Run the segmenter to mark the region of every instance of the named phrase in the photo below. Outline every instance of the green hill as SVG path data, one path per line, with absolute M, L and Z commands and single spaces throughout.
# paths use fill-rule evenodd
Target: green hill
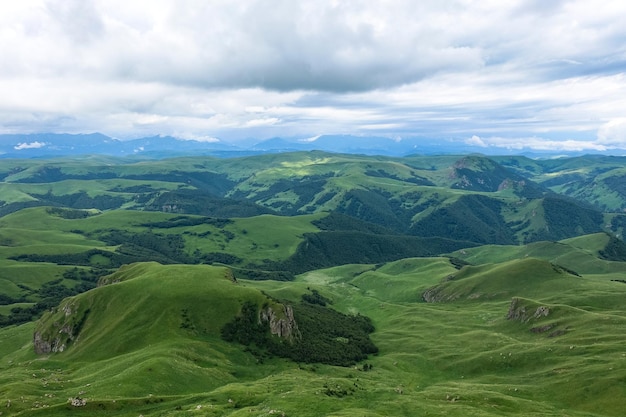
M 254 288 L 239 284 L 228 267 L 164 265 L 153 263 L 143 263 L 124 266 L 117 272 L 100 280 L 100 287 L 75 297 L 66 299 L 51 313 L 45 314 L 34 331 L 35 352 L 42 354 L 64 352 L 69 360 L 103 360 L 163 343 L 171 344 L 178 339 L 212 339 L 229 334 L 228 340 L 247 344 L 254 343 L 257 349 L 269 348 L 268 352 L 292 358 L 291 351 L 304 345 L 309 349 L 315 349 L 315 340 L 321 340 L 328 326 L 339 328 L 344 316 L 335 316 L 322 302 L 310 301 L 310 307 L 303 307 L 300 303 L 285 305 Z M 318 355 L 312 350 L 298 352 L 298 360 L 305 362 L 335 361 L 331 346 L 324 346 L 325 357 L 314 361 L 306 355 Z M 340 345 L 342 354 L 351 347 L 351 339 Z M 308 321 L 315 319 L 316 330 L 312 335 Z M 276 340 L 270 337 L 270 333 L 277 336 Z M 244 315 L 235 320 L 238 314 Z
M 568 196 L 593 205 L 603 211 L 616 212 L 623 211 L 626 207 L 626 193 L 624 187 L 625 172 L 624 167 L 626 161 L 625 157 L 592 155 L 573 158 L 562 158 L 547 160 L 530 160 L 520 157 L 499 157 L 493 158 L 502 165 L 519 173 L 526 178 L 532 179 L 539 184 L 557 193 Z
M 488 158 L 481 156 L 416 157 L 396 158 L 356 155 L 343 155 L 320 152 L 296 152 L 230 159 L 191 157 L 139 162 L 131 159 L 63 159 L 39 161 L 12 161 L 4 170 L 0 216 L 34 206 L 56 206 L 75 209 L 120 209 L 147 210 L 225 218 L 254 216 L 265 213 L 296 215 L 329 212 L 339 212 L 367 222 L 380 225 L 397 233 L 412 234 L 424 237 L 439 236 L 478 243 L 511 243 L 561 239 L 602 230 L 605 226 L 600 210 L 617 211 L 622 201 L 620 161 L 603 158 L 586 158 L 555 162 L 525 160 L 518 158 Z M 575 170 L 578 176 L 573 179 L 580 191 L 566 189 L 552 180 L 558 176 L 571 176 Z M 600 205 L 587 190 L 598 189 L 604 199 Z M 572 198 L 565 201 L 556 197 L 559 193 Z M 584 185 L 595 180 L 595 188 Z M 585 163 L 594 164 L 589 168 L 581 168 Z M 569 218 L 576 220 L 569 223 L 562 221 Z M 474 214 L 467 217 L 467 208 Z
M 531 298 L 539 298 L 566 290 L 574 291 L 580 286 L 575 280 L 580 277 L 574 273 L 564 268 L 546 261 L 532 258 L 527 258 L 520 260 L 514 260 L 495 265 L 465 266 L 458 273 L 447 276 L 443 283 L 426 291 L 423 295 L 424 300 L 428 302 L 446 302 L 460 300 L 486 299 L 491 300 L 507 300 L 515 296 Z
M 537 242 L 526 245 L 505 246 L 487 245 L 474 248 L 465 248 L 450 255 L 473 264 L 497 263 L 528 258 L 528 257 L 542 259 L 565 267 L 582 275 L 611 274 L 606 276 L 616 276 L 624 272 L 623 263 L 620 259 L 608 259 L 601 254 L 608 250 L 621 253 L 623 242 L 619 241 L 613 246 L 614 238 L 604 233 L 598 233 L 564 240 L 556 242 Z
M 68 300 L 36 325 L 3 328 L 0 346 L 0 400 L 12 403 L 5 415 L 66 415 L 71 412 L 93 415 L 204 415 L 276 414 L 307 416 L 328 415 L 369 416 L 456 413 L 479 416 L 526 415 L 619 416 L 626 395 L 619 381 L 626 377 L 621 329 L 626 323 L 622 306 L 625 284 L 574 276 L 543 261 L 531 259 L 457 270 L 446 258 L 413 258 L 382 265 L 350 265 L 308 272 L 292 282 L 232 280 L 227 268 L 205 266 L 133 264 L 106 278 L 108 284 Z M 247 300 L 262 308 L 266 303 L 281 312 L 280 298 L 296 306 L 301 295 L 314 289 L 339 312 L 369 315 L 376 330 L 371 337 L 380 350 L 356 368 L 297 363 L 276 357 L 260 356 L 257 348 L 226 342 L 220 336 L 220 327 L 236 318 Z M 420 300 L 422 293 L 452 274 L 457 278 L 446 282 L 464 290 L 464 296 L 444 303 L 425 303 Z M 59 352 L 36 356 L 31 341 L 34 333 L 43 341 L 65 336 L 63 327 L 76 336 Z M 66 399 L 79 397 L 87 402 L 84 407 L 72 407 Z M 336 337 L 337 344 L 345 343 L 344 337 Z
M 547 161 L 518 157 L 450 156 L 394 158 L 314 152 L 296 152 L 229 159 L 198 157 L 146 160 L 89 157 L 46 160 L 4 160 L 0 166 L 0 403 L 2 416 L 271 416 L 413 416 L 417 415 L 617 417 L 623 415 L 626 392 L 625 338 L 626 246 L 621 238 L 626 222 L 621 212 L 624 159 L 593 156 Z

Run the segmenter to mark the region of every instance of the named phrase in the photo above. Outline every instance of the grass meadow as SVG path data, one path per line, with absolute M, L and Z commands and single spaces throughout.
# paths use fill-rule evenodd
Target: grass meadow
M 623 337 L 626 319 L 620 304 L 626 290 L 625 284 L 552 274 L 543 270 L 545 261 L 522 262 L 507 266 L 538 278 L 507 296 L 463 298 L 448 302 L 424 303 L 420 295 L 451 274 L 463 275 L 454 282 L 498 293 L 511 282 L 493 279 L 504 267 L 492 266 L 456 271 L 445 258 L 408 259 L 383 265 L 351 265 L 309 272 L 290 282 L 230 280 L 226 267 L 138 264 L 122 268 L 114 278 L 119 281 L 64 301 L 91 310 L 78 339 L 63 353 L 35 356 L 32 346 L 33 323 L 0 330 L 0 399 L 5 406 L 4 415 L 37 416 L 91 415 L 116 416 L 232 416 L 253 415 L 328 416 L 503 415 L 546 416 L 621 416 L 626 395 L 626 350 Z M 236 314 L 243 300 L 262 302 L 266 295 L 293 303 L 308 289 L 318 289 L 339 311 L 369 315 L 377 328 L 372 337 L 381 351 L 364 362 L 372 368 L 300 364 L 276 358 L 260 362 L 241 347 L 223 342 L 219 336 L 219 327 Z M 512 296 L 518 297 L 531 313 L 538 305 L 550 309 L 548 316 L 526 321 L 506 319 Z M 555 323 L 564 332 L 555 337 L 530 331 L 535 326 Z M 560 280 L 580 279 L 579 287 L 566 292 Z M 72 407 L 68 402 L 69 397 L 86 398 L 86 407 Z M 181 328 L 183 309 L 193 328 Z M 531 286 L 542 284 L 541 295 Z M 37 324 L 44 328 L 51 316 Z

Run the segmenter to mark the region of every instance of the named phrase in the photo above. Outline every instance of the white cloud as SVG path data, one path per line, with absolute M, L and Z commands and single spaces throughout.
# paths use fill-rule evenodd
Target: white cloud
M 597 135 L 598 139 L 598 143 L 608 146 L 617 147 L 617 148 L 626 149 L 626 118 L 622 117 L 611 120 L 600 127 Z
M 314 142 L 322 136 L 323 135 L 316 135 L 314 136 L 300 139 L 299 141 L 305 143 L 309 143 Z
M 101 132 L 120 138 L 162 134 L 193 138 L 238 138 L 349 133 L 410 137 L 452 138 L 498 147 L 495 137 L 543 138 L 532 146 L 557 146 L 626 147 L 622 118 L 626 103 L 626 3 L 615 0 L 598 5 L 582 0 L 516 0 L 507 2 L 483 0 L 410 1 L 358 0 L 348 2 L 304 0 L 242 0 L 151 0 L 26 0 L 0 3 L 0 91 L 0 132 Z
M 479 136 L 473 135 L 473 136 L 465 141 L 466 144 L 476 146 L 482 147 L 486 147 L 488 146 Z
M 18 143 L 18 145 L 14 146 L 14 149 L 17 150 L 32 149 L 36 149 L 44 147 L 47 145 L 45 142 L 33 141 L 35 142 L 23 143 Z
M 245 127 L 250 127 L 269 126 L 274 125 L 280 122 L 280 119 L 279 119 L 275 117 L 270 117 L 268 118 L 253 119 L 245 122 Z
M 179 134 L 175 134 L 174 136 L 182 140 L 191 140 L 199 142 L 212 143 L 216 143 L 221 141 L 217 138 L 210 136 L 199 136 L 193 135 Z
M 552 140 L 541 137 L 510 137 L 512 138 L 498 137 L 480 138 L 473 136 L 479 140 L 474 141 L 470 139 L 465 141 L 466 144 L 475 145 L 483 147 L 488 147 L 519 151 L 526 150 L 551 151 L 568 151 L 572 152 L 593 151 L 605 151 L 609 148 L 593 141 L 577 140 L 572 139 L 558 140 Z

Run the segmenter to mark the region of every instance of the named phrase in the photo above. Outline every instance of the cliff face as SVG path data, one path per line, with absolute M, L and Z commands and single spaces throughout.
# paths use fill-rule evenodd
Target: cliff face
M 269 324 L 271 333 L 285 339 L 290 340 L 300 338 L 300 332 L 294 317 L 293 308 L 288 305 L 282 305 L 283 311 L 282 317 L 280 319 L 273 308 L 269 306 L 262 310 L 261 310 L 259 318 L 261 322 L 268 322 Z
M 69 301 L 51 313 L 51 316 L 44 322 L 38 325 L 33 335 L 34 352 L 40 355 L 59 352 L 63 352 L 72 341 L 76 340 L 84 322 L 89 314 L 89 310 L 80 311 L 79 305 L 73 301 Z

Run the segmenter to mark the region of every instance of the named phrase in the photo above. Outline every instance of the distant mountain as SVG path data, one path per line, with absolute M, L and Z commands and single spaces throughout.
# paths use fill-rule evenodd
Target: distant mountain
M 320 150 L 341 153 L 399 156 L 417 152 L 430 153 L 434 151 L 446 152 L 441 145 L 431 149 L 418 147 L 413 141 L 396 141 L 382 137 L 362 137 L 347 135 L 327 135 L 305 140 L 299 139 L 272 138 L 251 145 L 226 143 L 218 140 L 212 141 L 185 140 L 169 136 L 156 136 L 127 140 L 115 139 L 99 133 L 85 134 L 66 134 L 42 133 L 24 135 L 18 134 L 0 135 L 0 158 L 34 158 L 94 154 L 116 156 L 146 156 L 154 158 L 172 157 L 177 155 L 200 154 L 223 156 L 233 156 L 282 152 Z
M 331 152 L 357 154 L 395 156 L 403 156 L 415 153 L 427 154 L 438 153 L 460 152 L 458 146 L 453 149 L 440 142 L 436 143 L 430 143 L 421 139 L 394 140 L 386 137 L 341 135 L 321 135 L 316 137 L 305 139 L 272 138 L 258 143 L 253 146 L 253 150 L 266 151 L 303 151 L 318 150 Z
M 210 155 L 218 157 L 234 157 L 298 151 L 323 151 L 337 153 L 390 156 L 431 155 L 463 155 L 471 154 L 498 155 L 511 153 L 501 148 L 488 148 L 471 145 L 460 141 L 413 137 L 395 139 L 377 136 L 321 135 L 306 138 L 288 137 L 276 137 L 260 141 L 252 139 L 246 139 L 232 143 L 217 139 L 207 140 L 190 140 L 167 136 L 155 136 L 126 140 L 115 139 L 99 133 L 78 134 L 37 133 L 35 134 L 10 134 L 0 135 L 0 158 L 41 158 L 63 156 L 90 155 L 131 156 L 158 159 L 176 156 L 199 155 Z M 555 152 L 546 151 L 542 153 L 514 152 L 529 158 L 548 158 L 558 156 Z M 567 156 L 580 156 L 584 154 L 569 152 Z
M 0 135 L 0 158 L 28 158 L 83 155 L 104 155 L 119 156 L 144 155 L 157 158 L 164 157 L 169 157 L 182 154 L 207 154 L 243 150 L 236 146 L 218 141 L 183 140 L 169 136 L 155 136 L 123 141 L 99 133 L 87 134 L 60 134 L 45 133 L 41 134 L 15 135 Z

